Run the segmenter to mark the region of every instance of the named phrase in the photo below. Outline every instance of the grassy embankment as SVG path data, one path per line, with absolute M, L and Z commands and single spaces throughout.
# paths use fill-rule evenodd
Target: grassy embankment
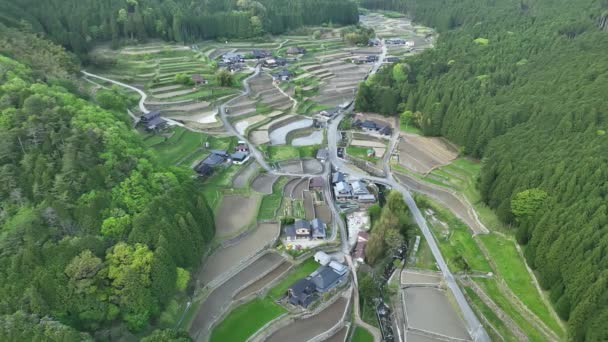
M 373 163 L 375 163 L 380 159 L 374 156 L 368 156 L 367 152 L 370 148 L 369 147 L 353 146 L 348 146 L 346 149 L 346 153 L 351 156 L 355 158 L 361 159 Z
M 354 342 L 373 342 L 374 340 L 373 336 L 369 331 L 362 327 L 358 326 L 357 326 L 354 331 L 351 341 Z
M 492 210 L 481 201 L 481 197 L 475 185 L 480 169 L 480 164 L 460 157 L 450 164 L 436 169 L 426 176 L 419 176 L 419 178 L 434 184 L 450 188 L 463 194 L 474 207 L 480 219 L 487 228 L 491 230 L 491 234 L 478 236 L 472 240 L 476 244 L 480 244 L 486 250 L 497 277 L 503 280 L 506 285 L 533 314 L 561 338 L 566 334 L 560 324 L 552 314 L 551 309 L 543 299 L 544 294 L 540 293 L 535 286 L 532 274 L 527 270 L 524 258 L 517 250 L 511 231 L 498 218 Z M 479 253 L 479 247 L 475 247 L 475 253 Z M 487 293 L 494 299 L 495 293 Z M 461 238 L 472 239 L 461 236 Z
M 263 197 L 258 214 L 258 220 L 270 220 L 275 219 L 279 208 L 280 209 L 283 198 L 283 188 L 286 183 L 288 179 L 287 177 L 281 177 L 277 179 L 273 185 L 273 193 Z

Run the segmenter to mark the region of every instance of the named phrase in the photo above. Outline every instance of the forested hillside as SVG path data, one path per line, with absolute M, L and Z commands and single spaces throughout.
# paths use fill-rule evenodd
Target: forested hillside
M 33 340 L 74 340 L 79 331 L 89 331 L 101 339 L 124 334 L 115 332 L 123 326 L 134 332 L 142 331 L 161 312 L 179 284 L 187 283 L 188 271 L 198 265 L 214 234 L 213 214 L 188 172 L 178 169 L 164 169 L 158 166 L 155 155 L 145 148 L 139 136 L 130 129 L 122 110 L 118 113 L 106 111 L 56 85 L 63 82 L 37 83 L 46 67 L 38 57 L 22 58 L 36 70 L 0 54 L 0 136 L 3 141 L 0 148 L 0 245 L 0 339 L 20 341 Z M 53 60 L 64 61 L 70 59 L 61 49 L 24 34 L 22 40 L 37 44 L 31 50 Z M 4 52 L 19 54 L 20 48 L 12 49 L 4 48 Z M 57 75 L 68 74 L 66 69 Z M 20 33 L 12 32 L 13 39 Z
M 550 290 L 550 297 L 559 315 L 569 323 L 569 332 L 571 340 L 608 341 L 608 205 L 608 54 L 608 35 L 603 24 L 608 3 L 589 0 L 482 1 L 478 0 L 404 0 L 404 4 L 414 19 L 439 30 L 440 34 L 436 48 L 385 69 L 372 79 L 361 85 L 356 107 L 361 110 L 378 110 L 386 114 L 402 115 L 428 135 L 443 135 L 461 146 L 465 154 L 483 159 L 479 188 L 484 201 L 494 208 L 502 220 L 515 226 L 519 242 L 525 245 L 525 253 L 530 266 L 536 270 L 542 287 Z
M 181 42 L 190 42 L 203 39 L 218 38 L 246 38 L 266 33 L 278 33 L 305 25 L 315 25 L 332 22 L 338 24 L 352 24 L 358 21 L 357 5 L 350 0 L 209 0 L 199 1 L 175 0 L 109 0 L 105 1 L 89 0 L 0 0 L 0 22 L 10 26 L 20 27 L 29 26 L 36 32 L 46 33 L 56 42 L 83 56 L 94 43 L 102 41 L 111 41 L 115 44 L 124 39 L 143 40 L 150 38 L 159 38 Z

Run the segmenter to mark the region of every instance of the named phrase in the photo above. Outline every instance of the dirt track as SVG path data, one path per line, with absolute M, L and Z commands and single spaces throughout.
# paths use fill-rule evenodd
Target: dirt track
M 415 172 L 425 174 L 431 171 L 435 167 L 447 164 L 458 156 L 458 152 L 450 145 L 440 138 L 432 137 L 425 137 L 409 133 L 401 133 L 402 139 L 399 144 L 399 154 L 400 164 L 409 169 Z
M 462 200 L 451 192 L 425 183 L 410 176 L 397 173 L 394 173 L 394 178 L 411 190 L 427 195 L 440 202 L 451 210 L 453 213 L 467 224 L 474 233 L 481 234 L 487 233 L 488 231 L 479 221 L 476 217 L 473 209 L 468 207 Z

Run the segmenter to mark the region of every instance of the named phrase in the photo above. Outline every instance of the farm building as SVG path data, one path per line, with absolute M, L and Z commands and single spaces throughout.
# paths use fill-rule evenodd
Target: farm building
M 326 226 L 324 222 L 319 218 L 315 218 L 310 222 L 311 230 L 311 234 L 313 239 L 325 239 L 326 237 Z
M 324 184 L 323 179 L 322 177 L 315 177 L 311 179 L 309 183 L 309 190 L 320 190 L 322 189 Z
M 333 108 L 325 109 L 319 112 L 320 115 L 328 118 L 332 118 L 339 114 L 340 108 L 336 107 Z
M 239 142 L 235 147 L 235 152 L 241 152 L 248 153 L 249 151 L 248 145 L 246 143 L 239 141 Z
M 236 152 L 232 154 L 231 153 L 230 159 L 231 159 L 233 164 L 240 165 L 244 163 L 248 160 L 249 160 L 249 156 L 247 153 L 241 152 Z
M 355 261 L 359 263 L 364 263 L 365 261 L 365 247 L 369 239 L 369 233 L 368 233 L 364 231 L 359 231 L 355 248 L 353 255 Z
M 348 276 L 348 267 L 335 261 L 329 261 L 328 265 L 323 265 L 305 278 L 297 280 L 288 290 L 287 293 L 290 303 L 294 305 L 298 305 L 306 308 L 316 298 L 316 294 L 328 292 L 347 280 Z
M 153 111 L 144 114 L 140 117 L 140 121 L 144 127 L 148 131 L 155 131 L 163 128 L 167 125 L 167 121 L 160 116 L 161 115 L 160 111 Z
M 303 278 L 295 282 L 288 290 L 288 294 L 289 302 L 294 305 L 299 306 L 306 308 L 314 299 L 315 292 L 316 288 L 314 283 L 308 278 Z
M 335 183 L 343 182 L 345 179 L 344 174 L 341 172 L 334 172 L 332 176 L 332 184 L 337 184 Z
M 208 84 L 208 80 L 207 80 L 204 78 L 199 74 L 193 74 L 191 78 L 195 85 Z
M 286 51 L 287 54 L 293 55 L 304 54 L 306 53 L 306 49 L 302 47 L 301 47 L 291 46 L 293 47 L 289 47 Z
M 322 251 L 319 251 L 315 253 L 314 258 L 315 261 L 324 266 L 328 265 L 332 260 L 331 256 Z
M 290 71 L 286 69 L 282 69 L 282 70 L 276 73 L 272 74 L 272 77 L 274 81 L 288 81 L 292 76 L 293 78 L 293 73 Z

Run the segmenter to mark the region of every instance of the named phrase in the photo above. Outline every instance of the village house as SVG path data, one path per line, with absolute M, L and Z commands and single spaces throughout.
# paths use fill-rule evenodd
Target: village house
M 332 184 L 341 183 L 339 182 L 344 182 L 345 178 L 344 174 L 343 173 L 338 171 L 338 172 L 333 173 L 332 178 Z
M 153 111 L 143 114 L 140 118 L 140 122 L 144 127 L 146 131 L 155 131 L 163 128 L 167 125 L 167 121 L 160 116 L 161 115 L 160 111 Z
M 388 125 L 382 123 L 378 123 L 374 121 L 370 120 L 366 120 L 362 122 L 358 121 L 355 122 L 355 125 L 360 127 L 363 131 L 377 133 L 382 135 L 389 136 L 392 134 L 392 128 Z
M 231 159 L 233 164 L 237 165 L 241 165 L 248 161 L 249 160 L 249 156 L 247 153 L 241 152 L 236 152 L 230 155 L 230 159 Z
M 232 52 L 229 52 L 222 55 L 221 60 L 223 63 L 228 64 L 241 63 L 245 62 L 244 58 L 241 54 L 237 54 Z
M 375 195 L 371 194 L 366 194 L 368 195 L 361 195 L 357 197 L 357 201 L 361 203 L 372 203 L 376 202 L 376 198 Z
M 340 110 L 340 108 L 336 107 L 332 108 L 326 109 L 320 111 L 319 114 L 324 117 L 326 117 L 330 119 L 334 117 L 339 114 Z
M 323 162 L 328 159 L 329 155 L 329 152 L 327 148 L 320 148 L 322 149 L 318 149 L 316 155 L 316 159 L 321 160 L 319 161 Z
M 287 54 L 292 55 L 304 54 L 306 53 L 306 49 L 302 47 L 301 47 L 291 46 L 293 47 L 289 47 L 286 51 Z
M 253 50 L 252 51 L 252 57 L 256 59 L 260 59 L 264 58 L 272 56 L 271 55 L 271 53 L 265 50 L 255 49 Z
M 289 81 L 292 76 L 293 78 L 293 73 L 290 71 L 286 69 L 282 69 L 282 70 L 276 73 L 272 74 L 273 81 L 279 81 L 277 82 L 284 81 Z
M 414 47 L 415 45 L 415 41 L 411 40 L 407 40 L 405 43 L 406 47 Z
M 365 247 L 369 239 L 369 233 L 364 231 L 359 231 L 357 237 L 355 248 L 353 255 L 354 260 L 358 263 L 365 263 Z
M 326 235 L 326 225 L 320 218 L 316 218 L 309 222 L 309 221 L 298 219 L 295 220 L 294 224 L 285 226 L 284 231 L 287 241 L 292 241 L 302 239 L 325 239 Z
M 204 159 L 195 166 L 194 169 L 200 176 L 208 176 L 213 173 L 213 168 L 224 163 L 230 156 L 223 150 L 212 150 L 210 154 Z
M 195 85 L 208 84 L 208 80 L 207 80 L 204 78 L 199 74 L 193 74 L 191 78 Z
M 306 308 L 310 303 L 314 301 L 315 297 L 315 292 L 316 288 L 314 283 L 308 278 L 300 279 L 293 284 L 291 286 L 288 290 L 288 294 L 289 302 L 293 305 L 300 306 Z
M 288 300 L 291 304 L 307 308 L 317 297 L 317 293 L 325 293 L 337 287 L 348 279 L 348 266 L 335 261 L 330 261 L 326 264 L 321 266 L 307 277 L 298 280 L 291 285 L 287 291 Z M 319 261 L 328 262 L 325 257 Z
M 406 44 L 406 43 L 405 39 L 401 38 L 389 38 L 385 40 L 385 41 L 387 45 L 401 45 Z
M 336 199 L 348 199 L 352 198 L 352 191 L 351 186 L 347 183 L 343 181 L 336 183 L 334 187 L 334 191 Z
M 370 194 L 370 193 L 365 184 L 359 180 L 358 180 L 351 183 L 352 190 L 352 194 L 355 196 L 367 195 Z
M 379 46 L 381 42 L 378 38 L 370 38 L 368 41 L 368 46 Z
M 392 63 L 400 61 L 399 60 L 399 58 L 394 56 L 388 56 L 386 57 L 385 57 L 384 61 L 388 63 Z
M 249 153 L 249 149 L 247 144 L 245 142 L 241 141 L 239 141 L 235 147 L 234 149 L 236 153 L 237 152 Z

